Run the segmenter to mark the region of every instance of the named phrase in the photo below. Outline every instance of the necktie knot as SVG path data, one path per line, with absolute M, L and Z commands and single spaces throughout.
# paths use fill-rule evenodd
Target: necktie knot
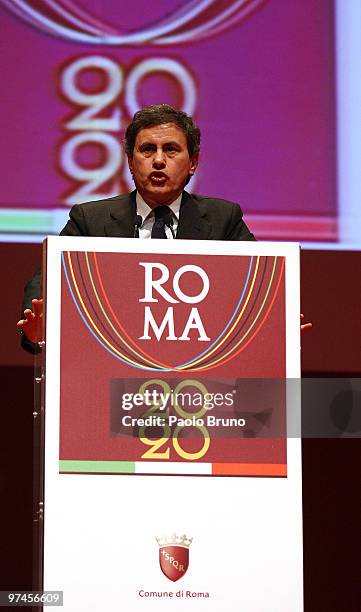
M 154 209 L 155 219 L 156 221 L 160 219 L 164 219 L 169 214 L 170 210 L 168 206 L 164 205 L 160 206 L 159 206 Z
M 156 238 L 165 239 L 167 238 L 165 230 L 165 218 L 170 214 L 170 210 L 168 206 L 162 205 L 164 206 L 159 206 L 154 209 L 154 213 L 155 219 L 152 230 L 151 234 L 151 238 Z

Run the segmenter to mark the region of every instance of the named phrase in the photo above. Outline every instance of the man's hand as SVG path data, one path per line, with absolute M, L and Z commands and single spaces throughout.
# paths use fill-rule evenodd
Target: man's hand
M 43 299 L 32 299 L 33 310 L 27 309 L 24 312 L 25 319 L 18 320 L 17 327 L 23 331 L 29 341 L 35 344 L 43 340 L 42 335 Z
M 303 332 L 306 331 L 312 328 L 312 323 L 304 323 L 304 318 L 305 318 L 303 314 L 301 312 L 300 316 L 301 322 L 300 328 L 302 333 Z

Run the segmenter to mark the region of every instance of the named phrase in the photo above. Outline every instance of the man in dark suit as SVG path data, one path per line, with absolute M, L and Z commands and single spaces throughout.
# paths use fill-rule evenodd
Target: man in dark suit
M 188 115 L 167 105 L 149 106 L 137 112 L 126 131 L 125 144 L 129 168 L 134 180 L 136 190 L 130 194 L 118 196 L 104 200 L 77 205 L 71 209 L 69 220 L 60 235 L 81 236 L 138 237 L 144 239 L 150 238 L 228 240 L 256 240 L 243 221 L 241 207 L 231 202 L 187 193 L 184 188 L 198 167 L 200 143 L 200 131 Z M 23 305 L 24 317 L 17 324 L 22 332 L 22 346 L 33 353 L 35 343 L 40 340 L 42 309 L 41 288 L 40 283 L 41 275 L 40 270 L 26 286 Z

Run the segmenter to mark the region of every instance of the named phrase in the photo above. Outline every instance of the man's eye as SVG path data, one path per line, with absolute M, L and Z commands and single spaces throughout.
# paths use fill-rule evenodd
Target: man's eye
M 165 149 L 167 153 L 172 153 L 176 152 L 176 148 L 172 145 L 168 145 Z

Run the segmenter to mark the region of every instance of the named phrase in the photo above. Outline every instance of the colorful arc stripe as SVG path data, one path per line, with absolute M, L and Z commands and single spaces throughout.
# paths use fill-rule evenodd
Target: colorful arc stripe
M 91 261 L 88 253 L 75 253 L 67 252 L 66 257 L 62 253 L 62 264 L 70 294 L 80 316 L 90 332 L 102 347 L 124 363 L 137 369 L 156 371 L 205 371 L 221 366 L 241 353 L 257 335 L 267 319 L 277 296 L 284 273 L 285 259 L 275 257 L 264 257 L 250 258 L 246 281 L 244 283 L 239 301 L 225 327 L 215 340 L 201 353 L 185 363 L 174 365 L 164 364 L 144 351 L 129 334 L 121 323 L 113 308 L 102 278 L 99 262 L 95 252 Z

